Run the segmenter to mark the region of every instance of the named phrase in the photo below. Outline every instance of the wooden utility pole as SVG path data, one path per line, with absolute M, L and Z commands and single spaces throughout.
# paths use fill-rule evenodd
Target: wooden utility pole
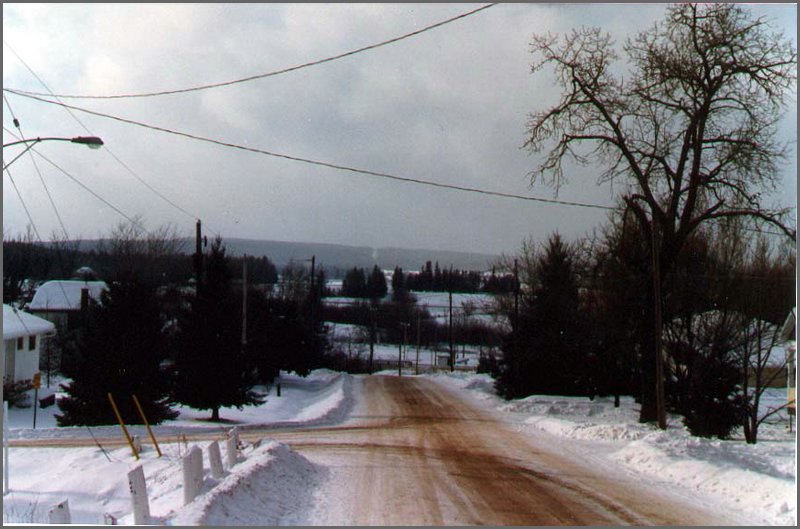
M 376 309 L 373 305 L 369 308 L 370 316 L 370 344 L 369 367 L 369 371 L 371 375 L 373 372 L 374 345 L 376 337 L 376 320 L 375 313 Z
M 417 336 L 416 359 L 416 363 L 415 374 L 418 375 L 419 373 L 419 358 L 420 352 L 421 332 L 420 325 L 421 321 L 421 317 L 419 312 L 417 312 Z
M 656 410 L 659 429 L 666 430 L 666 420 L 664 386 L 662 339 L 662 326 L 660 280 L 660 267 L 658 247 L 658 243 L 656 235 L 656 221 L 654 215 L 651 221 L 651 251 L 652 261 L 654 326 L 654 342 L 656 369 Z
M 247 343 L 247 287 L 248 289 L 247 280 L 247 255 L 243 253 L 243 269 L 242 267 L 243 293 L 242 318 L 242 334 L 241 341 L 243 348 Z
M 315 255 L 312 255 L 311 262 L 311 278 L 310 287 L 311 295 L 310 316 L 310 320 L 311 332 L 313 336 L 315 333 L 315 307 L 316 303 L 315 284 Z
M 453 336 L 452 301 L 452 264 L 450 267 L 450 273 L 448 279 L 449 310 L 449 340 L 450 358 L 450 362 L 451 372 L 455 371 L 455 356 Z
M 202 271 L 203 265 L 201 226 L 201 221 L 199 218 L 196 222 L 196 249 L 194 257 L 194 268 L 196 284 L 196 290 L 198 294 L 201 290 L 202 280 Z

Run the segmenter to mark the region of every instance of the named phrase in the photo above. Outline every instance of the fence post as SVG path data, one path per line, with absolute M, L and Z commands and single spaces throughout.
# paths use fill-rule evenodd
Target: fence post
M 6 495 L 9 491 L 10 487 L 9 478 L 9 438 L 8 415 L 9 412 L 8 401 L 4 401 L 3 404 L 3 481 L 3 495 Z
M 200 492 L 202 487 L 203 477 L 202 453 L 198 447 L 193 445 L 187 454 L 182 459 L 183 482 L 184 500 L 184 505 L 191 503 Z
M 235 427 L 228 431 L 228 437 L 226 440 L 226 452 L 228 467 L 230 469 L 237 463 L 239 435 L 238 434 L 238 428 Z
M 67 499 L 55 505 L 49 510 L 48 515 L 49 524 L 71 524 L 71 518 L 68 501 Z
M 222 478 L 224 475 L 219 444 L 217 441 L 212 441 L 208 446 L 208 455 L 211 472 L 213 478 L 218 479 Z
M 149 500 L 147 495 L 146 484 L 142 466 L 139 465 L 128 473 L 128 479 L 131 495 L 134 523 L 136 525 L 148 525 L 150 522 Z

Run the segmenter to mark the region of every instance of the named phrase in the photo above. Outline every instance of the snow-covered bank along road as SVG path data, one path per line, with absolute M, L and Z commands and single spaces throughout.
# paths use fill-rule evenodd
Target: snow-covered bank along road
M 459 394 L 427 378 L 373 376 L 360 379 L 362 386 L 352 420 L 342 426 L 302 432 L 274 432 L 274 438 L 290 446 L 317 466 L 328 468 L 328 477 L 314 493 L 315 502 L 307 516 L 308 523 L 327 525 L 596 525 L 642 524 L 673 525 L 737 524 L 749 521 L 723 515 L 699 500 L 652 487 L 608 469 L 568 458 L 556 448 L 514 430 L 513 426 L 467 403 Z

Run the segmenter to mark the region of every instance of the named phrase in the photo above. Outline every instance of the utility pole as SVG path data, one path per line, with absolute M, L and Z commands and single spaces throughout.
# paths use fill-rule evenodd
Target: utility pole
M 519 323 L 519 298 L 520 288 L 519 275 L 518 260 L 514 259 L 514 320 L 512 324 L 513 340 L 513 355 L 512 370 L 513 376 L 512 387 L 516 386 L 519 382 L 519 365 L 520 361 L 519 352 L 519 341 L 518 337 Z
M 453 336 L 452 302 L 452 264 L 450 267 L 450 273 L 448 279 L 449 311 L 449 340 L 450 358 L 450 362 L 451 372 L 454 372 L 455 368 L 455 356 Z
M 660 277 L 660 266 L 656 232 L 656 222 L 655 215 L 652 215 L 651 226 L 651 246 L 654 308 L 654 341 L 656 369 L 656 410 L 659 429 L 666 430 L 666 421 L 665 402 L 663 376 L 663 366 L 661 306 Z
M 243 294 L 242 317 L 242 334 L 241 341 L 243 348 L 246 346 L 247 340 L 247 270 L 247 255 L 243 253 L 243 266 L 242 270 L 243 286 Z
M 371 375 L 373 372 L 373 367 L 374 345 L 376 337 L 376 319 L 375 315 L 376 309 L 374 306 L 370 306 L 369 310 L 371 322 L 370 323 L 370 346 L 369 367 L 369 371 Z
M 420 352 L 421 332 L 420 325 L 421 321 L 421 317 L 419 312 L 417 312 L 417 336 L 416 359 L 416 363 L 415 374 L 419 376 L 419 358 Z
M 311 262 L 311 276 L 310 289 L 311 293 L 310 318 L 311 332 L 313 336 L 315 333 L 315 307 L 316 303 L 315 284 L 315 255 L 312 255 Z
M 201 221 L 199 218 L 196 222 L 196 250 L 194 256 L 194 268 L 196 284 L 196 291 L 199 295 L 201 289 L 202 281 L 203 257 L 202 248 Z

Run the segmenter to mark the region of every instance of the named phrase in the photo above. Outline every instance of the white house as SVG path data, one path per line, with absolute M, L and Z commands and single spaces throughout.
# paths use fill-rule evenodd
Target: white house
M 102 281 L 64 280 L 52 280 L 44 283 L 37 289 L 31 301 L 26 308 L 30 312 L 59 325 L 60 328 L 69 328 L 73 326 L 75 317 L 80 314 L 82 306 L 82 297 L 87 301 L 91 299 L 99 303 L 102 292 L 108 288 L 106 283 Z
M 55 325 L 49 321 L 3 304 L 3 345 L 4 367 L 3 376 L 4 382 L 30 380 L 39 370 L 39 360 L 41 343 L 45 337 L 55 334 Z

